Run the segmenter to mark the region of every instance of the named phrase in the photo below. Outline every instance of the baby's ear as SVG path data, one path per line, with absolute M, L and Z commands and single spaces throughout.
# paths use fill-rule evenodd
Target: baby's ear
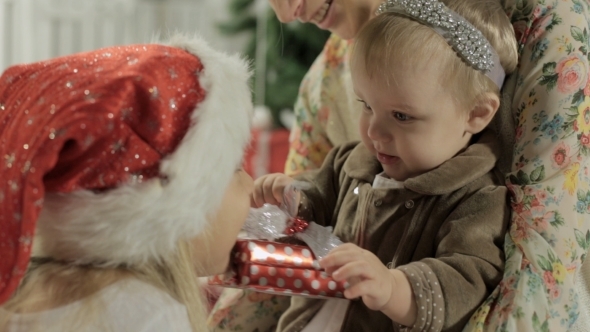
M 497 111 L 500 103 L 499 98 L 496 94 L 492 93 L 486 93 L 481 96 L 473 108 L 469 111 L 469 115 L 467 121 L 467 127 L 466 131 L 472 134 L 476 134 L 480 132 L 485 129 L 488 124 L 490 123 Z

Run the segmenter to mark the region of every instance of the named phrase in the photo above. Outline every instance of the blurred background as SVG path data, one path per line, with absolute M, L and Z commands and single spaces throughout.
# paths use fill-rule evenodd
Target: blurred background
M 149 42 L 156 36 L 164 37 L 176 31 L 191 34 L 196 33 L 202 35 L 215 48 L 230 52 L 240 52 L 251 58 L 255 66 L 254 99 L 257 105 L 265 105 L 270 109 L 274 126 L 286 125 L 279 120 L 279 114 L 292 108 L 300 81 L 312 62 L 321 50 L 328 34 L 318 29 L 314 25 L 295 22 L 288 24 L 279 24 L 268 4 L 268 0 L 0 0 L 0 71 L 13 64 L 31 62 L 107 46 Z
M 253 135 L 253 165 L 248 166 L 254 176 L 277 170 L 286 155 L 287 131 L 293 122 L 292 109 L 301 79 L 322 48 L 328 34 L 311 24 L 292 23 L 280 24 L 269 6 L 268 0 L 0 0 L 0 72 L 14 64 L 31 62 L 108 46 L 149 42 L 159 35 L 162 39 L 174 32 L 201 35 L 215 48 L 229 52 L 239 52 L 251 59 L 254 66 L 253 96 L 257 111 L 255 122 L 257 130 Z

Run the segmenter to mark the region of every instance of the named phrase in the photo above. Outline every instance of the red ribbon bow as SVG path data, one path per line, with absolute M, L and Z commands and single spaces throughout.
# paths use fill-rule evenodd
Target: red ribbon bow
M 285 230 L 285 234 L 287 235 L 291 235 L 297 233 L 303 232 L 309 225 L 310 224 L 306 221 L 298 218 L 294 218 Z

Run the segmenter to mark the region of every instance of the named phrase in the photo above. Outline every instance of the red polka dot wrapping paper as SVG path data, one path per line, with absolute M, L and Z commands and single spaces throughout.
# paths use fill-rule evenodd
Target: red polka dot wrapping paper
M 232 270 L 224 275 L 220 275 L 209 278 L 209 284 L 228 287 L 249 289 L 261 292 L 282 295 L 294 295 L 321 298 L 343 298 L 343 292 L 347 286 L 347 282 L 337 282 L 329 276 L 320 267 L 312 252 L 308 247 L 301 245 L 286 244 L 272 241 L 258 240 L 238 240 L 232 251 Z

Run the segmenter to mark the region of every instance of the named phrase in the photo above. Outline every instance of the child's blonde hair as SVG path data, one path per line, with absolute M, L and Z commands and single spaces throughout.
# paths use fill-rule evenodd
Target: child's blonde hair
M 138 266 L 134 266 L 114 268 L 104 268 L 89 266 L 80 266 L 70 265 L 58 262 L 47 262 L 36 266 L 33 262 L 18 291 L 7 303 L 0 307 L 4 310 L 4 315 L 0 315 L 0 331 L 5 332 L 14 314 L 26 313 L 33 309 L 44 305 L 48 299 L 55 308 L 76 301 L 81 301 L 81 309 L 65 321 L 60 322 L 60 327 L 54 327 L 54 331 L 60 328 L 64 331 L 74 331 L 91 324 L 105 331 L 110 331 L 109 322 L 100 321 L 100 312 L 105 309 L 108 304 L 102 302 L 94 295 L 102 289 L 118 281 L 128 278 L 136 278 L 152 285 L 164 291 L 186 307 L 187 313 L 194 332 L 205 332 L 206 311 L 197 273 L 198 267 L 194 253 L 196 249 L 191 243 L 185 240 L 179 240 L 176 251 L 167 259 L 160 263 L 154 261 Z M 46 330 L 47 326 L 37 326 L 38 331 Z
M 435 65 L 442 69 L 440 82 L 449 88 L 456 101 L 470 109 L 485 92 L 493 92 L 499 95 L 499 90 L 495 83 L 481 72 L 473 68 L 461 59 L 442 36 L 435 32 L 433 28 L 394 13 L 384 13 L 370 21 L 360 32 L 355 42 L 351 59 L 351 70 L 365 70 L 370 77 L 383 80 L 389 84 L 396 80 L 395 71 L 401 65 L 412 68 Z M 483 33 L 498 54 L 506 75 L 515 70 L 518 60 L 516 41 L 511 23 L 498 0 L 442 0 L 449 8 L 465 18 Z

